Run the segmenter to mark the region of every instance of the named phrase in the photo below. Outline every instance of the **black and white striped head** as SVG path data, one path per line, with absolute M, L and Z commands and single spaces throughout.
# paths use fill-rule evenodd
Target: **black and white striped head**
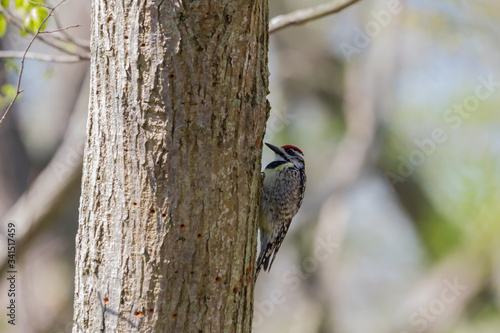
M 266 144 L 269 148 L 275 152 L 275 161 L 284 161 L 293 163 L 296 168 L 301 169 L 305 168 L 304 156 L 303 152 L 298 148 L 294 146 L 290 145 L 285 145 L 281 147 L 278 147 L 268 143 Z

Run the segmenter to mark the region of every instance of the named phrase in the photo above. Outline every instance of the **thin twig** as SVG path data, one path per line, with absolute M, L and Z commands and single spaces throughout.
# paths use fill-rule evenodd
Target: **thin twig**
M 269 33 L 273 33 L 291 25 L 298 25 L 321 18 L 328 15 L 339 12 L 361 0 L 335 0 L 328 3 L 305 9 L 298 10 L 287 14 L 278 16 L 271 19 L 269 25 Z
M 42 7 L 49 10 L 52 10 L 53 8 L 45 4 L 34 2 L 36 1 L 29 0 L 29 4 L 30 3 L 37 6 Z
M 71 43 L 78 47 L 87 51 L 90 50 L 90 42 L 83 42 L 79 41 L 65 31 L 71 28 L 80 27 L 80 25 L 78 24 L 71 26 L 67 27 L 63 27 L 60 22 L 58 16 L 54 14 L 53 17 L 56 24 L 57 28 L 56 30 L 48 31 L 43 31 L 39 34 L 49 34 L 55 32 L 62 32 L 65 38 L 62 38 L 58 36 L 50 36 L 54 39 L 60 41 L 64 43 Z M 35 1 L 29 0 L 29 2 L 47 9 L 51 9 L 51 7 L 46 5 L 36 3 Z
M 39 35 L 42 28 L 48 19 L 52 14 L 56 8 L 57 8 L 67 0 L 61 0 L 56 6 L 51 9 L 49 13 L 44 19 L 40 25 L 37 30 L 24 52 L 24 54 L 21 60 L 21 66 L 18 78 L 17 86 L 16 90 L 16 94 L 4 113 L 0 121 L 0 127 L 11 109 L 18 97 L 23 91 L 20 87 L 22 79 L 24 68 L 24 63 L 27 54 L 32 45 L 35 40 Z
M 66 31 L 63 30 L 62 33 L 63 35 L 66 39 L 66 41 L 72 43 L 78 47 L 86 51 L 90 51 L 90 41 L 88 40 L 81 40 L 76 38 L 70 34 Z M 63 27 L 62 26 L 62 25 L 57 14 L 53 16 L 55 24 L 59 28 Z
M 4 51 L 0 51 L 0 58 L 22 58 L 48 62 L 67 63 L 73 63 L 90 60 L 90 57 L 86 55 L 85 56 L 63 55 L 53 55 L 40 53 L 30 52 L 25 55 L 24 51 L 19 51 L 8 50 Z
M 58 32 L 62 32 L 69 29 L 74 28 L 80 27 L 79 23 L 74 25 L 65 27 L 56 29 L 55 30 L 45 31 L 41 31 L 40 34 L 48 34 Z
M 56 36 L 41 36 L 39 35 L 37 39 L 46 44 L 60 51 L 70 55 L 77 55 L 79 54 L 69 51 L 59 44 L 54 41 L 55 40 L 71 44 L 69 41 Z M 11 13 L 11 12 L 0 6 L 0 13 L 2 13 L 9 23 L 17 27 L 18 29 L 26 31 L 31 34 L 33 34 L 33 32 L 25 30 L 23 25 L 16 16 Z M 52 9 L 46 17 L 51 17 Z

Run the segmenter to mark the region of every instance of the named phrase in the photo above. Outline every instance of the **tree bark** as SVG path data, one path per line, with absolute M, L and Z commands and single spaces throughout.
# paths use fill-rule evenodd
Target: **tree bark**
M 250 332 L 253 312 L 254 270 L 257 228 L 256 222 L 260 176 L 262 141 L 269 109 L 266 97 L 268 90 L 268 1 L 235 0 L 178 2 L 161 0 L 133 1 L 93 0 L 91 43 L 92 48 L 90 101 L 77 240 L 74 332 Z

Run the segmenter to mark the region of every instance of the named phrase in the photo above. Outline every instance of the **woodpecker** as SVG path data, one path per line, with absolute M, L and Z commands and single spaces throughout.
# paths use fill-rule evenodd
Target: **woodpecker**
M 306 178 L 304 156 L 301 150 L 295 146 L 289 145 L 279 147 L 266 143 L 269 148 L 275 152 L 275 160 L 267 165 L 263 172 L 263 182 L 259 213 L 259 224 L 261 247 L 257 263 L 256 273 L 258 274 L 261 268 L 269 272 L 279 249 L 289 228 L 292 219 L 297 213 L 302 203 L 304 195 L 306 183 Z

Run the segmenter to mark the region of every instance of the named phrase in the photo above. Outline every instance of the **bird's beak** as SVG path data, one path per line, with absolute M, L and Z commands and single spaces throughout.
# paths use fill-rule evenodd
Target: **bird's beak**
M 278 147 L 268 143 L 265 143 L 267 146 L 277 154 L 281 156 L 283 156 L 284 155 L 282 149 Z

